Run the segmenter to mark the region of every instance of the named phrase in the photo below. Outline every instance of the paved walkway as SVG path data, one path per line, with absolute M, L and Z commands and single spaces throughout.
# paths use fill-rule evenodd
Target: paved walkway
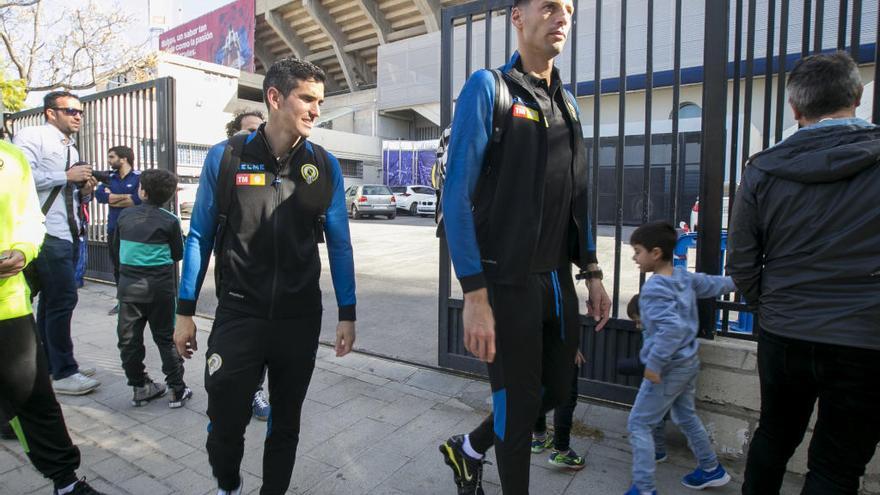
M 322 345 L 304 409 L 298 458 L 289 494 L 455 494 L 451 473 L 437 453 L 437 445 L 450 434 L 466 431 L 478 424 L 489 407 L 487 382 L 357 354 L 338 359 Z M 187 365 L 186 379 L 196 396 L 184 409 L 170 410 L 163 399 L 138 409 L 129 405 L 131 390 L 126 386 L 116 348 L 115 317 L 105 315 L 113 303 L 105 288 L 91 284 L 80 291 L 80 301 L 74 316 L 75 350 L 81 364 L 96 366 L 103 385 L 94 393 L 81 397 L 60 397 L 69 429 L 83 456 L 81 475 L 107 494 L 214 494 L 216 489 L 204 448 L 206 436 L 206 396 L 203 386 L 204 348 L 212 322 L 198 318 L 200 352 Z M 577 409 L 573 448 L 587 455 L 587 468 L 576 474 L 554 470 L 546 463 L 546 455 L 532 457 L 531 494 L 622 494 L 628 487 L 630 458 L 625 436 L 626 411 L 582 402 Z M 0 494 L 51 494 L 51 485 L 32 468 L 16 442 L 4 441 L 0 443 Z M 246 432 L 246 454 L 242 465 L 245 493 L 259 493 L 264 423 L 253 421 Z M 658 475 L 661 494 L 686 493 L 677 480 L 693 463 L 686 449 L 674 449 L 670 463 L 660 466 Z M 154 379 L 162 379 L 157 352 L 151 342 L 147 344 L 147 367 Z M 496 468 L 486 466 L 486 494 L 500 493 Z M 739 493 L 738 482 L 713 492 L 719 494 Z M 737 480 L 742 465 L 731 464 Z M 382 329 L 360 327 L 360 332 L 376 332 Z

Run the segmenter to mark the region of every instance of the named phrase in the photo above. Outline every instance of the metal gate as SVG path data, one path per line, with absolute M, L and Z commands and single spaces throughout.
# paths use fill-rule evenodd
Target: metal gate
M 107 155 L 109 148 L 120 145 L 129 147 L 133 150 L 135 158 L 134 168 L 138 170 L 161 168 L 176 172 L 175 89 L 174 78 L 167 77 L 96 93 L 80 98 L 84 109 L 81 131 L 75 137 L 81 160 L 91 163 L 96 170 L 108 170 Z M 108 206 L 93 200 L 89 205 L 90 220 L 87 237 L 88 247 L 88 261 L 85 276 L 113 283 L 113 266 L 109 256 L 107 232 Z M 21 128 L 44 124 L 43 107 L 6 115 L 6 120 L 13 134 Z
M 795 132 L 786 106 L 785 77 L 803 54 L 847 49 L 861 66 L 864 80 L 878 79 L 877 46 L 880 18 L 876 2 L 803 0 L 574 0 L 575 14 L 568 43 L 556 63 L 569 90 L 578 97 L 590 165 L 591 213 L 594 235 L 603 234 L 599 255 L 607 275 L 606 286 L 613 299 L 612 318 L 602 333 L 593 332 L 594 321 L 581 315 L 581 348 L 588 361 L 580 370 L 580 394 L 623 403 L 632 403 L 640 378 L 617 374 L 618 359 L 636 355 L 641 343 L 640 334 L 625 316 L 626 286 L 640 287 L 645 277 L 624 273 L 630 257 L 627 226 L 663 218 L 678 226 L 686 217 L 699 194 L 699 241 L 696 247 L 696 270 L 719 274 L 724 263 L 722 201 L 731 212 L 739 177 L 748 157 Z M 515 46 L 510 19 L 512 0 L 483 0 L 442 9 L 441 37 L 441 127 L 451 123 L 453 99 L 474 67 L 498 67 L 508 60 Z M 453 281 L 446 238 L 441 238 L 439 285 L 439 366 L 485 375 L 486 367 L 463 348 L 462 300 L 452 295 Z M 745 306 L 737 301 L 700 301 L 702 337 L 713 338 L 716 334 L 753 340 L 754 334 L 731 331 L 731 320 L 745 316 Z M 880 124 L 880 86 L 866 88 L 865 102 L 873 94 L 873 113 L 865 116 Z M 605 244 L 613 253 L 602 253 Z M 700 121 L 692 118 L 698 109 Z

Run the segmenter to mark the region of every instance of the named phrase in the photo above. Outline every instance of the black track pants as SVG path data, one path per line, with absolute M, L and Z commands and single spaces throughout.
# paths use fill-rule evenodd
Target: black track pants
M 45 353 L 38 339 L 36 326 L 32 314 L 27 316 L 0 321 L 0 411 L 6 415 L 2 420 L 11 422 L 27 455 L 37 470 L 55 483 L 56 488 L 66 486 L 76 481 L 76 471 L 80 464 L 80 454 L 68 435 L 61 408 L 55 397 L 51 383 Z
M 251 404 L 265 365 L 268 370 L 268 381 L 272 407 L 267 429 L 263 460 L 263 486 L 260 493 L 264 495 L 284 494 L 288 488 L 294 465 L 299 436 L 301 410 L 314 368 L 321 323 L 321 314 L 293 319 L 269 320 L 231 312 L 220 307 L 208 343 L 205 384 L 208 395 L 208 414 L 210 421 L 207 448 L 210 464 L 221 489 L 232 490 L 238 487 L 241 481 L 239 471 L 244 449 L 244 433 L 252 414 Z
M 173 297 L 164 300 L 159 300 L 149 303 L 120 302 L 119 307 L 117 331 L 119 349 L 123 367 L 129 385 L 135 387 L 143 386 L 147 377 L 144 364 L 145 350 L 143 338 L 146 324 L 149 323 L 152 336 L 159 352 L 162 363 L 162 370 L 169 388 L 173 390 L 182 390 L 185 386 L 183 361 L 173 342 L 175 301 Z
M 509 495 L 528 494 L 531 432 L 537 417 L 565 402 L 571 391 L 571 380 L 580 329 L 577 297 L 570 272 L 566 269 L 555 272 L 531 275 L 527 287 L 495 285 L 488 289 L 495 319 L 496 353 L 494 361 L 488 367 L 493 397 L 493 412 L 470 435 L 471 445 L 479 452 L 486 452 L 494 443 L 503 493 Z
M 573 414 L 577 404 L 578 394 L 578 386 L 579 368 L 577 365 L 573 365 L 570 391 L 566 401 L 558 405 L 554 410 L 554 424 L 553 449 L 559 451 L 564 452 L 570 449 L 570 441 L 571 431 L 573 424 Z M 547 432 L 546 414 L 540 414 L 535 424 L 534 429 L 535 433 Z

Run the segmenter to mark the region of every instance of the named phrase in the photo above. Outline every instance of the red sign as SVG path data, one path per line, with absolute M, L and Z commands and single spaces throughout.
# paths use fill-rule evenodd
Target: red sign
M 162 51 L 252 72 L 254 67 L 255 0 L 238 0 L 172 29 L 160 35 L 159 42 Z

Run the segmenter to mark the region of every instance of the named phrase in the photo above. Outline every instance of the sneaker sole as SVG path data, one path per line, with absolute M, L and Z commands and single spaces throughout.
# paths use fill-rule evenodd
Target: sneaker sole
M 702 490 L 706 488 L 719 487 L 723 486 L 727 484 L 731 481 L 731 476 L 727 473 L 725 473 L 724 476 L 715 480 L 711 480 L 706 482 L 701 485 L 690 485 L 682 481 L 682 485 L 688 488 L 696 490 Z
M 147 398 L 139 400 L 132 400 L 131 402 L 132 406 L 137 407 L 141 407 L 146 405 L 153 400 L 162 397 L 167 394 L 167 388 L 160 393 L 159 393 Z
M 53 387 L 55 395 L 60 395 L 79 396 L 88 394 L 96 390 L 100 385 L 100 384 L 94 387 L 82 390 L 63 390 L 57 389 Z
M 586 466 L 585 464 L 577 465 L 571 465 L 563 463 L 558 463 L 552 460 L 548 460 L 548 464 L 557 468 L 571 470 L 575 471 L 579 471 L 585 468 Z
M 668 461 L 668 455 L 663 455 L 665 456 L 655 459 L 655 463 L 664 463 Z
M 190 391 L 179 401 L 175 402 L 169 401 L 169 408 L 174 409 L 183 407 L 186 402 L 192 398 L 193 394 L 190 389 Z

